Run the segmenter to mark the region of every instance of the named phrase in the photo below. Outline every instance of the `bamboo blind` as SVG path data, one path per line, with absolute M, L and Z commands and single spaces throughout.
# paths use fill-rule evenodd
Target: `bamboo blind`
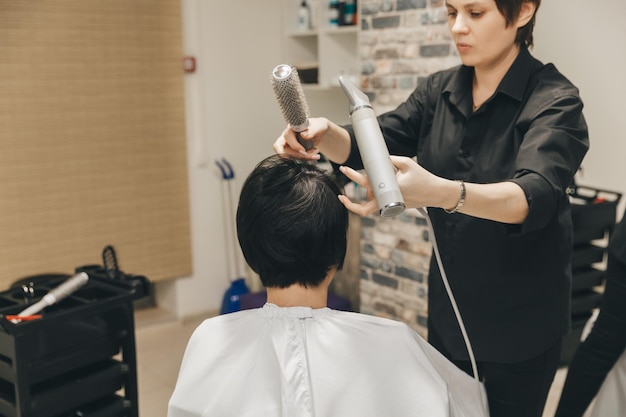
M 179 0 L 36 0 L 22 1 L 0 0 L 0 289 L 23 277 L 43 273 L 72 273 L 77 266 L 102 263 L 101 253 L 105 245 L 114 245 L 123 272 L 144 275 L 153 281 L 188 275 L 191 271 L 190 225 L 186 159 L 183 90 L 181 17 Z

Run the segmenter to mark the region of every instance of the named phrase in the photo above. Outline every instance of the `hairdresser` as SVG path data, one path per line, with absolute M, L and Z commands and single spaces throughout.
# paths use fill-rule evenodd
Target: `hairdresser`
M 448 24 L 463 65 L 430 75 L 398 108 L 377 118 L 397 171 L 397 178 L 407 207 L 428 207 L 445 268 L 478 362 L 479 374 L 485 383 L 492 417 L 540 416 L 559 362 L 563 336 L 570 330 L 570 300 L 572 233 L 570 207 L 566 191 L 588 148 L 588 134 L 578 90 L 551 64 L 544 65 L 530 55 L 535 16 L 541 0 L 447 0 Z M 342 127 L 324 118 L 312 118 L 303 139 L 312 141 L 316 149 L 306 152 L 288 127 L 275 142 L 273 151 L 315 161 L 322 152 L 345 176 L 369 188 L 365 174 L 354 170 L 363 167 L 351 125 Z M 433 256 L 429 276 L 429 342 L 460 367 L 471 373 L 468 355 Z M 373 214 L 378 208 L 373 200 L 358 205 L 342 195 L 339 199 L 352 211 L 361 215 Z

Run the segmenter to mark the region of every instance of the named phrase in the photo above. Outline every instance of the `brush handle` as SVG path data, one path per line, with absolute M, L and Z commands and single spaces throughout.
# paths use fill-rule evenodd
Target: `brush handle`
M 18 314 L 18 316 L 27 316 L 35 314 L 39 312 L 46 307 L 56 303 L 74 292 L 87 283 L 89 277 L 85 272 L 81 272 L 68 279 L 58 286 L 48 292 L 41 300 L 27 308 Z
M 296 136 L 298 141 L 305 149 L 307 151 L 314 148 L 313 141 L 309 140 L 305 140 L 301 138 L 300 133 L 301 132 L 296 132 Z
M 89 278 L 85 272 L 82 272 L 75 275 L 64 282 L 60 285 L 51 290 L 44 298 L 48 298 L 50 305 L 55 303 L 61 300 L 77 290 L 81 287 L 86 284 Z

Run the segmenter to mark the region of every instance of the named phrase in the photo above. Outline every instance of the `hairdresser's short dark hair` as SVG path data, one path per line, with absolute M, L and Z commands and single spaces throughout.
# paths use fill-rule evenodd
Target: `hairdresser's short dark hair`
M 535 13 L 529 22 L 524 26 L 518 29 L 515 42 L 521 46 L 525 45 L 529 48 L 533 46 L 533 32 L 536 18 L 536 14 L 542 0 L 495 0 L 497 7 L 501 14 L 505 17 L 507 26 L 513 23 L 519 15 L 523 3 L 529 2 L 535 4 Z
M 258 274 L 265 287 L 285 288 L 297 283 L 307 287 L 315 287 L 321 284 L 332 267 L 342 269 L 347 243 L 348 212 L 338 198 L 342 191 L 332 175 L 314 165 L 281 155 L 272 155 L 259 163 L 246 180 L 242 188 L 236 216 L 238 239 L 247 263 Z

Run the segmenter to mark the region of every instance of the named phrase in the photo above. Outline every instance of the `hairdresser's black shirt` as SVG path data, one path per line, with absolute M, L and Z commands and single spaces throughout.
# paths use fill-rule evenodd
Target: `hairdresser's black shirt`
M 492 97 L 476 111 L 472 111 L 472 67 L 461 66 L 430 75 L 397 110 L 379 116 L 379 121 L 391 155 L 416 156 L 422 166 L 438 176 L 475 183 L 515 182 L 525 191 L 530 210 L 523 225 L 509 225 L 456 213 L 451 215 L 438 208 L 429 210 L 445 268 L 478 361 L 516 362 L 541 354 L 556 342 L 570 329 L 570 308 L 572 227 L 569 202 L 565 192 L 588 149 L 588 130 L 582 113 L 583 105 L 578 91 L 552 64 L 544 65 L 523 48 Z M 456 359 L 468 357 L 433 255 L 431 260 L 429 282 L 429 322 Z M 352 140 L 352 152 L 345 166 L 362 167 L 353 131 L 348 127 Z

